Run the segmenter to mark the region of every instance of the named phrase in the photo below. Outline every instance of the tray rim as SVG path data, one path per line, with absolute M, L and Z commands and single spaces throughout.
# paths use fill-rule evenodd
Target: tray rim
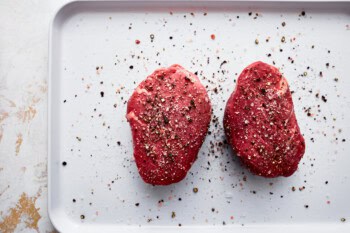
M 350 0 L 186 0 L 128 0 L 69 0 L 58 8 L 51 19 L 49 28 L 48 59 L 48 76 L 47 80 L 48 90 L 48 110 L 47 114 L 48 128 L 47 127 L 48 142 L 47 175 L 48 179 L 47 190 L 48 194 L 47 203 L 47 210 L 50 221 L 56 230 L 60 232 L 82 232 L 89 232 L 87 233 L 100 232 L 102 228 L 104 232 L 116 232 L 115 228 L 111 229 L 106 227 L 114 224 L 105 224 L 102 226 L 96 226 L 89 224 L 82 226 L 74 223 L 67 218 L 63 222 L 57 219 L 66 217 L 57 211 L 52 209 L 52 166 L 52 138 L 51 134 L 52 116 L 52 85 L 53 73 L 52 68 L 53 52 L 54 25 L 59 15 L 72 5 L 81 4 L 97 3 L 104 4 L 112 2 L 116 4 L 121 3 L 137 4 L 138 3 L 156 3 L 161 4 L 178 3 L 195 4 L 215 2 L 229 2 L 248 5 L 254 3 L 278 3 L 280 4 L 295 3 L 301 4 L 306 3 L 315 4 L 319 3 L 324 4 L 337 4 L 341 3 L 350 4 Z M 247 232 L 251 233 L 255 232 L 268 231 L 272 233 L 279 232 L 283 229 L 287 233 L 294 233 L 295 231 L 320 233 L 325 232 L 345 232 L 350 229 L 350 224 L 326 223 L 319 223 L 315 222 L 306 224 L 300 223 L 292 224 L 288 223 L 268 224 L 257 224 L 245 226 L 238 225 L 216 226 L 210 226 L 195 225 L 178 227 L 176 226 L 144 226 L 140 227 L 131 225 L 118 225 L 118 232 L 126 232 L 133 233 L 140 232 L 141 229 L 146 232 L 164 232 L 165 230 L 172 231 L 191 232 L 194 230 L 199 230 L 203 233 L 210 232 L 217 230 L 228 233 L 235 229 L 241 232 Z M 67 227 L 71 227 L 67 231 Z

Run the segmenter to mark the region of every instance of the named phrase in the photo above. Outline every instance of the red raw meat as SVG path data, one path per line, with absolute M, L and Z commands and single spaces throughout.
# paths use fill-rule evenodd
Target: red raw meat
M 196 75 L 186 70 L 179 65 L 173 65 L 168 68 L 162 68 L 155 71 L 143 81 L 139 85 L 134 92 L 128 102 L 127 111 L 127 119 L 130 124 L 133 138 L 134 156 L 138 170 L 143 180 L 147 183 L 155 185 L 167 185 L 181 181 L 185 177 L 195 160 L 207 133 L 211 116 L 211 104 L 205 88 L 200 82 Z
M 229 143 L 238 156 L 251 172 L 257 175 L 265 177 L 290 176 L 296 171 L 299 163 L 305 151 L 305 142 L 300 130 L 295 116 L 291 93 L 287 81 L 276 67 L 260 62 L 255 62 L 243 70 L 238 79 L 236 88 L 230 97 L 227 103 L 224 116 L 224 128 Z

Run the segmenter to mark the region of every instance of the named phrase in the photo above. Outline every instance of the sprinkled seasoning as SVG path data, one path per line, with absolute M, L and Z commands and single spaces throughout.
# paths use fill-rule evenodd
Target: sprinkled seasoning
M 80 215 L 80 219 L 83 220 L 85 219 L 85 215 Z
M 134 155 L 139 173 L 145 182 L 152 184 L 160 184 L 164 185 L 174 183 L 183 179 L 186 175 L 183 171 L 190 168 L 196 158 L 199 150 L 207 131 L 210 120 L 211 106 L 205 88 L 200 83 L 198 77 L 178 65 L 174 65 L 168 68 L 162 68 L 157 70 L 146 78 L 136 89 L 128 102 L 128 108 L 127 119 L 131 126 L 133 134 L 134 149 L 139 153 Z M 189 154 L 189 151 L 194 151 L 195 153 Z
M 314 82 L 320 81 L 336 87 L 339 78 L 335 78 L 336 75 L 341 74 L 338 70 L 331 68 L 332 66 L 327 65 L 326 60 L 327 58 L 332 65 L 339 65 L 335 63 L 332 56 L 333 54 L 337 56 L 337 51 L 332 52 L 332 55 L 329 54 L 322 58 L 320 57 L 320 66 L 315 65 L 313 61 L 306 58 L 302 48 L 306 48 L 307 51 L 316 54 L 323 51 L 326 54 L 328 49 L 333 49 L 331 47 L 325 48 L 318 43 L 318 40 L 313 41 L 312 43 L 316 43 L 317 48 L 309 43 L 303 44 L 305 41 L 302 39 L 303 34 L 299 34 L 298 29 L 294 34 L 289 34 L 286 30 L 286 22 L 280 22 L 286 19 L 288 26 L 295 25 L 294 22 L 297 18 L 301 24 L 303 22 L 303 18 L 296 17 L 299 12 L 296 12 L 296 15 L 290 17 L 294 17 L 293 20 L 287 21 L 289 17 L 281 14 L 272 27 L 272 32 L 251 35 L 250 47 L 265 53 L 269 58 L 264 57 L 272 63 L 274 58 L 278 67 L 285 71 L 286 76 L 288 71 L 294 70 L 300 77 L 302 73 L 304 77 L 305 64 L 310 65 L 311 68 L 307 70 L 308 75 L 305 78 L 300 78 L 296 81 L 297 85 L 294 85 L 295 78 L 290 80 L 291 87 L 296 93 L 293 96 L 294 101 L 297 100 L 295 104 L 296 110 L 303 111 L 302 108 L 305 107 L 305 109 L 311 108 L 305 112 L 301 117 L 308 122 L 306 128 L 301 128 L 302 132 L 305 130 L 305 134 L 308 139 L 308 143 L 314 143 L 315 146 L 320 143 L 319 137 L 327 137 L 327 139 L 334 141 L 335 145 L 345 146 L 345 144 L 340 143 L 340 141 L 345 142 L 345 139 L 341 139 L 346 136 L 344 133 L 342 136 L 327 132 L 327 136 L 324 135 L 324 132 L 320 132 L 320 135 L 314 134 L 315 132 L 309 124 L 312 121 L 318 122 L 324 119 L 327 126 L 335 132 L 338 130 L 336 124 L 333 124 L 333 120 L 336 116 L 338 120 L 340 117 L 335 115 L 331 116 L 328 114 L 328 111 L 323 111 L 322 107 L 324 108 L 330 104 L 337 102 L 337 98 L 335 94 L 326 91 L 330 90 L 318 89 L 310 84 L 314 84 Z M 232 48 L 232 51 L 227 50 L 227 54 L 223 53 L 220 50 L 222 46 L 218 44 L 218 48 L 207 46 L 197 50 L 206 50 L 216 55 L 208 55 L 208 52 L 204 52 L 203 61 L 199 55 L 202 55 L 202 51 L 195 51 L 195 55 L 189 58 L 189 68 L 197 70 L 196 74 L 202 79 L 208 91 L 209 97 L 218 97 L 220 102 L 222 101 L 221 94 L 227 94 L 227 92 L 234 89 L 234 86 L 230 88 L 225 86 L 228 79 L 231 82 L 236 81 L 239 74 L 236 73 L 238 70 L 228 70 L 234 66 L 234 59 L 232 57 L 228 57 L 228 53 L 232 53 L 235 56 L 239 57 L 241 54 L 235 48 Z M 165 43 L 165 45 L 159 48 L 156 42 L 146 46 L 153 47 L 152 50 L 138 51 L 145 46 L 143 37 L 142 46 L 135 46 L 142 42 L 136 39 L 135 42 L 132 40 L 133 36 L 130 33 L 132 53 L 127 55 L 122 55 L 122 52 L 113 62 L 116 66 L 115 68 L 126 70 L 133 74 L 131 82 L 135 85 L 132 88 L 136 86 L 140 77 L 135 75 L 140 75 L 143 71 L 143 64 L 154 64 L 154 67 L 162 62 L 162 65 L 166 64 L 166 61 L 162 60 L 167 53 L 164 53 L 164 50 L 169 52 L 168 46 L 176 45 L 180 53 L 182 45 L 184 49 L 186 47 L 187 50 L 191 46 L 182 39 L 188 39 L 183 37 L 184 34 L 177 34 L 174 37 L 168 33 L 174 33 L 171 30 L 166 30 L 164 34 L 157 35 L 158 31 L 153 31 L 158 37 L 157 42 Z M 208 131 L 208 144 L 204 146 L 209 146 L 204 148 L 203 153 L 197 155 L 206 162 L 200 165 L 201 169 L 206 169 L 202 172 L 213 171 L 220 162 L 220 168 L 231 178 L 230 170 L 232 166 L 232 161 L 225 158 L 231 154 L 227 152 L 228 142 L 220 137 L 223 129 L 220 121 L 218 123 L 215 120 L 214 113 L 219 115 L 223 113 L 225 109 L 220 105 L 214 112 L 212 116 L 212 122 L 210 126 L 210 131 Z M 178 123 L 174 121 L 172 108 L 170 107 L 169 114 L 164 110 L 163 113 L 166 113 L 154 118 L 145 115 L 139 119 L 141 122 L 148 124 L 149 122 L 153 122 L 153 120 L 163 126 L 160 129 L 156 126 L 153 133 L 159 135 L 159 138 L 163 136 L 172 142 L 172 140 L 180 140 L 183 138 L 181 134 L 172 134 L 171 130 L 174 130 Z M 274 196 L 269 196 L 273 194 L 269 190 L 261 191 L 260 188 L 257 195 L 257 191 L 251 189 L 249 197 L 254 199 L 265 198 L 265 199 L 273 200 L 275 198 L 279 199 L 285 197 L 283 200 L 288 201 L 291 196 L 299 198 L 298 196 L 308 196 L 313 190 L 312 187 L 307 186 L 308 190 L 304 190 L 304 186 L 300 187 L 300 182 L 295 182 L 296 187 L 292 187 L 292 193 L 289 185 L 282 192 L 274 191 Z M 145 213 L 143 220 L 135 223 L 142 225 L 152 221 L 152 217 L 154 222 L 151 225 L 161 223 L 161 221 L 172 221 L 176 227 L 180 223 L 173 217 L 174 212 L 168 211 L 164 216 L 157 212 L 157 208 L 147 209 L 142 201 L 141 209 L 139 208 L 140 203 L 134 203 L 135 207 L 133 207 L 133 199 L 122 200 L 126 208 L 128 206 L 135 208 L 134 211 L 149 211 L 149 213 Z M 224 197 L 220 196 L 215 189 L 215 184 L 219 179 L 206 175 L 206 172 L 202 176 L 196 170 L 188 173 L 187 177 L 191 177 L 182 182 L 185 183 L 188 189 L 188 185 L 191 191 L 191 186 L 207 183 L 213 186 L 214 190 L 201 190 L 200 196 L 206 199 L 219 200 Z M 128 86 L 124 93 L 113 93 L 113 88 L 110 88 L 111 91 L 106 92 L 106 98 L 117 96 L 114 101 L 107 103 L 106 108 L 115 112 L 118 104 L 117 111 L 123 111 L 125 109 L 126 103 L 123 102 L 128 101 L 125 99 L 131 95 L 131 88 Z M 120 135 L 118 138 L 110 138 L 110 134 L 102 135 L 97 133 L 99 140 L 93 141 L 94 135 L 92 135 L 92 142 L 102 141 L 108 138 L 111 147 L 131 155 L 131 148 L 129 148 L 129 142 Z M 207 215 L 209 211 L 209 218 L 205 219 L 207 224 L 213 224 L 217 226 L 221 223 L 224 225 L 233 223 L 241 225 L 241 221 L 245 221 L 239 218 L 238 215 L 235 221 L 229 220 L 230 216 L 218 216 L 215 214 L 215 208 L 207 207 L 206 212 L 202 212 Z M 90 114 L 98 121 L 98 125 L 102 124 L 103 121 L 106 121 L 106 126 L 111 125 L 113 130 L 118 130 L 118 127 L 109 121 L 102 106 L 104 103 L 103 99 L 97 98 L 101 103 L 92 103 L 91 108 L 96 110 Z M 191 93 L 184 90 L 183 97 L 187 102 L 184 104 L 185 114 L 183 116 L 184 119 L 190 119 L 194 122 L 196 122 L 197 118 L 191 118 L 192 115 L 187 113 L 195 110 L 196 108 L 201 108 L 202 103 L 198 101 L 198 97 L 187 97 Z M 184 206 L 187 208 L 187 203 L 191 198 L 199 197 L 198 188 L 193 188 L 193 197 L 190 192 L 181 193 L 182 198 L 180 198 L 178 192 L 175 192 L 170 194 L 175 202 L 180 206 Z M 174 106 L 176 106 L 176 102 L 172 98 L 175 95 L 170 94 L 163 97 L 161 94 L 157 102 L 153 101 L 153 99 L 147 100 L 146 106 L 155 105 L 151 107 L 156 107 L 156 105 L 167 105 L 169 102 Z M 228 189 L 239 191 L 237 189 L 245 188 L 245 192 L 249 193 L 249 189 L 242 180 L 244 181 L 243 174 L 237 176 L 237 181 L 235 177 L 233 181 L 229 181 Z M 96 77 L 95 81 L 92 82 L 90 93 L 93 91 L 95 92 L 95 97 L 99 97 L 99 88 L 107 88 L 112 83 L 105 78 L 104 86 L 96 86 L 102 77 Z M 239 16 L 229 16 L 224 19 L 231 22 L 230 25 L 236 25 L 241 23 L 241 20 L 251 20 L 254 17 L 255 13 L 250 12 L 249 15 L 253 17 L 248 19 L 246 13 L 241 15 L 242 19 L 239 19 Z M 165 158 L 165 163 L 172 161 L 180 156 L 176 154 L 176 151 L 172 151 L 172 143 L 164 155 L 160 155 Z M 83 99 L 83 93 L 78 93 L 80 98 L 72 99 L 72 95 L 67 96 L 63 103 L 69 102 L 61 107 L 68 107 Z M 304 169 L 297 171 L 307 178 L 309 173 L 304 173 L 303 170 L 312 168 L 310 166 L 309 158 L 313 158 L 314 154 L 309 155 L 304 161 Z M 163 19 L 165 22 L 159 22 L 159 28 L 161 28 L 161 24 L 166 24 L 166 21 L 170 21 L 171 16 L 173 20 L 176 18 L 183 20 L 182 15 L 178 18 L 179 14 L 174 12 L 174 17 L 172 12 Z M 193 214 L 193 223 L 201 223 L 205 221 L 199 217 L 201 215 L 200 211 L 206 211 L 200 208 Z M 202 27 L 205 29 L 203 33 L 197 28 L 198 31 L 191 30 L 189 37 L 196 38 L 196 35 L 210 34 L 208 28 Z M 152 94 L 156 92 L 162 93 L 162 91 L 158 92 L 155 85 L 151 85 L 139 90 L 141 93 L 146 93 L 145 90 Z M 274 94 L 268 87 L 259 88 L 259 95 L 271 96 Z M 148 152 L 147 156 L 152 158 L 152 145 L 142 142 L 142 149 Z M 125 158 L 123 163 L 124 169 L 134 165 L 135 163 L 131 158 Z M 196 18 L 190 17 L 187 12 L 186 26 L 189 19 L 193 20 L 193 25 L 196 25 L 197 22 L 202 16 L 200 14 L 196 14 Z M 258 103 L 254 103 L 255 106 L 242 106 L 241 111 L 238 114 L 242 114 L 244 111 L 251 112 Z M 78 147 L 84 145 L 74 140 L 74 134 L 72 141 L 74 144 L 72 147 L 77 154 L 78 150 L 83 149 Z M 328 181 L 319 181 L 327 193 L 327 190 L 334 187 L 332 185 L 328 185 Z M 182 141 L 178 144 L 184 147 L 189 151 L 192 145 L 192 141 L 187 144 L 187 142 Z M 169 77 L 164 75 L 163 83 L 168 89 L 177 89 L 172 86 L 173 84 L 167 83 L 166 79 Z M 210 66 L 214 67 L 213 71 L 208 72 L 205 69 L 207 58 L 210 58 Z M 270 108 L 269 102 L 265 102 L 258 106 L 263 111 Z M 242 124 L 249 128 L 249 125 L 254 124 L 251 119 L 243 119 Z M 165 199 L 164 207 L 170 207 L 170 202 L 168 202 L 168 198 L 171 198 L 166 195 L 158 197 Z M 138 179 L 136 169 L 133 169 L 129 176 L 132 176 L 132 179 Z M 256 146 L 259 142 L 258 140 L 251 140 L 249 142 L 252 147 Z M 95 154 L 91 161 L 99 159 L 100 156 L 98 152 L 91 152 Z M 219 65 L 225 59 L 229 61 L 229 65 L 223 66 L 221 64 L 219 69 Z M 89 203 L 86 199 L 84 202 L 77 198 L 79 206 L 85 203 L 85 205 Z M 234 204 L 231 198 L 223 199 L 223 202 Z M 89 142 L 90 138 L 82 134 L 81 136 L 84 137 L 84 142 Z M 313 98 L 311 104 L 306 101 L 303 101 L 304 98 Z M 263 79 L 257 79 L 257 82 L 253 84 L 257 86 L 263 81 Z M 135 68 L 132 70 L 127 70 L 130 64 L 134 64 Z M 84 85 L 91 81 L 89 80 L 89 74 L 86 74 L 86 79 Z M 172 129 L 168 131 L 164 135 L 162 131 L 163 128 L 168 129 L 168 127 Z M 345 222 L 345 218 L 341 218 L 342 216 L 338 216 L 338 221 Z M 208 38 L 207 44 L 219 42 L 212 41 Z M 123 139 L 123 147 L 119 141 L 116 143 L 116 140 Z M 274 150 L 281 151 L 281 148 L 274 146 Z M 144 131 L 144 128 L 140 127 L 137 128 L 138 131 Z M 282 40 L 282 36 L 284 34 L 288 40 Z M 135 31 L 138 28 L 139 24 L 133 26 Z M 253 45 L 254 35 L 260 38 L 255 40 Z M 100 118 L 97 116 L 102 112 L 104 116 Z M 339 79 L 343 83 L 346 83 L 346 79 Z M 191 78 L 186 79 L 190 86 Z M 79 126 L 77 122 L 74 122 L 74 127 Z M 265 153 L 264 148 L 261 148 L 261 153 Z M 196 179 L 194 181 L 192 177 L 199 178 L 200 182 Z M 299 208 L 307 208 L 303 207 L 302 201 Z M 265 17 L 259 18 L 261 21 L 265 20 Z M 263 133 L 257 137 L 262 136 L 263 139 L 265 136 Z M 150 26 L 152 21 L 148 21 L 148 26 Z M 85 152 L 82 150 L 82 156 L 85 156 Z M 71 205 L 77 201 L 73 199 L 73 203 L 70 202 Z M 321 204 L 325 206 L 325 199 Z M 273 125 L 277 125 L 276 122 L 272 121 Z M 291 59 L 286 59 L 288 56 L 291 56 Z M 124 30 L 127 31 L 128 24 Z M 249 98 L 249 91 L 246 97 Z M 121 100 L 120 97 L 124 97 L 124 100 Z M 182 114 L 182 111 L 179 110 L 179 114 Z M 89 153 L 86 156 L 90 159 Z M 73 167 L 70 161 L 70 168 Z M 249 53 L 254 51 L 247 50 Z M 270 45 L 264 42 L 270 42 Z M 95 70 L 101 70 L 101 67 Z M 334 138 L 338 136 L 339 140 Z M 224 182 L 227 182 L 226 176 Z M 145 35 L 147 40 L 148 34 Z M 131 221 L 137 220 L 132 218 Z M 206 17 L 214 17 L 211 15 Z M 293 37 L 297 39 L 293 41 Z M 306 59 L 309 63 L 305 63 Z M 326 77 L 322 79 L 318 77 Z M 162 144 L 166 148 L 166 144 Z M 178 209 L 174 209 L 177 213 Z M 95 216 L 91 216 L 92 220 Z M 309 22 L 309 17 L 306 22 Z M 303 33 L 303 28 L 300 33 Z M 133 46 L 133 41 L 136 45 Z M 216 54 L 214 49 L 217 49 Z M 216 59 L 216 56 L 221 56 Z M 306 117 L 306 112 L 309 118 Z M 308 212 L 308 209 L 303 211 Z M 117 177 L 116 180 L 121 179 Z M 281 44 L 287 42 L 287 44 Z M 94 73 L 93 66 L 92 71 Z M 339 91 L 339 94 L 343 94 Z M 311 172 L 315 171 L 311 169 Z M 157 199 L 155 205 L 157 205 Z M 160 214 L 154 218 L 157 214 Z M 174 220 L 168 218 L 174 218 Z M 240 182 L 244 183 L 241 185 Z M 176 83 L 174 85 L 179 85 Z M 116 186 L 118 185 L 118 180 Z M 138 198 L 143 198 L 140 196 Z M 140 199 L 135 199 L 141 201 Z M 299 192 L 296 189 L 299 189 Z M 164 211 L 164 208 L 161 211 Z
M 212 40 L 215 40 L 216 37 L 215 34 L 211 34 L 211 36 L 210 36 Z
M 244 69 L 239 78 L 238 85 L 227 103 L 224 118 L 224 127 L 226 136 L 232 142 L 231 144 L 234 150 L 239 151 L 239 157 L 249 169 L 255 174 L 266 177 L 275 177 L 283 175 L 290 175 L 295 171 L 300 160 L 304 153 L 304 140 L 300 131 L 291 130 L 297 127 L 294 114 L 292 115 L 294 123 L 289 124 L 291 115 L 290 114 L 293 109 L 290 91 L 286 80 L 280 72 L 274 67 L 262 62 L 255 62 Z M 286 160 L 286 153 L 297 159 Z M 266 117 L 261 117 L 261 112 L 263 112 Z M 267 149 L 266 144 L 271 145 L 271 147 Z M 282 108 L 276 106 L 289 106 Z M 292 142 L 288 139 L 294 138 Z M 269 195 L 274 195 L 271 191 Z
M 172 210 L 171 217 L 171 218 L 175 218 L 176 217 L 176 213 L 173 211 Z
M 163 117 L 164 124 L 169 124 L 169 120 L 164 114 Z

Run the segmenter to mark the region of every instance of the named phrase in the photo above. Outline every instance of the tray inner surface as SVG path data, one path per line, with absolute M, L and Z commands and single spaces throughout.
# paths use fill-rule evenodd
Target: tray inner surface
M 51 128 L 50 211 L 52 216 L 63 216 L 74 224 L 103 224 L 149 226 L 157 225 L 172 226 L 206 225 L 211 226 L 235 225 L 311 223 L 315 222 L 348 224 L 341 221 L 350 216 L 348 196 L 350 185 L 348 164 L 350 147 L 349 109 L 350 85 L 349 71 L 350 41 L 350 18 L 349 3 L 263 3 L 207 2 L 187 3 L 77 2 L 67 6 L 59 12 L 53 24 L 52 37 L 51 84 Z M 196 73 L 206 87 L 212 103 L 213 111 L 210 131 L 195 163 L 185 179 L 180 183 L 165 187 L 155 187 L 145 184 L 139 176 L 134 162 L 130 129 L 125 117 L 127 101 L 137 84 L 159 67 L 169 66 L 177 63 Z M 306 152 L 297 172 L 289 178 L 266 179 L 251 175 L 239 162 L 225 143 L 222 124 L 223 111 L 228 97 L 235 87 L 235 82 L 244 67 L 257 60 L 273 64 L 281 70 L 289 82 L 299 125 L 306 141 Z M 192 188 L 199 188 L 195 194 Z

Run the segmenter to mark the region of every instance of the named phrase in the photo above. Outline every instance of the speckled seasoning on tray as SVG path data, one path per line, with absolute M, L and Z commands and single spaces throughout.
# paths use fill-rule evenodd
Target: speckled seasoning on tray
M 202 12 L 179 12 L 173 10 L 156 19 L 150 14 L 136 14 L 134 19 L 122 19 L 115 16 L 105 18 L 109 26 L 98 30 L 112 36 L 117 24 L 126 35 L 121 35 L 126 47 L 120 48 L 121 38 L 104 38 L 101 44 L 113 49 L 102 56 L 95 54 L 94 63 L 87 65 L 82 72 L 67 65 L 66 75 L 79 76 L 79 83 L 74 83 L 74 92 L 66 92 L 60 99 L 62 110 L 73 113 L 67 124 L 70 137 L 67 141 L 66 155 L 60 162 L 60 169 L 65 177 L 69 177 L 73 169 L 80 168 L 83 174 L 74 178 L 80 187 L 85 184 L 83 189 L 70 191 L 66 201 L 70 216 L 82 224 L 103 221 L 104 216 L 110 216 L 113 223 L 143 226 L 156 225 L 188 226 L 193 224 L 216 225 L 247 225 L 257 222 L 271 222 L 273 218 L 285 219 L 292 222 L 316 212 L 316 206 L 325 209 L 337 205 L 333 192 L 335 177 L 331 175 L 321 174 L 319 166 L 324 166 L 325 159 L 313 149 L 329 140 L 333 148 L 324 150 L 334 154 L 329 156 L 330 164 L 335 163 L 337 156 L 335 151 L 341 155 L 348 141 L 346 131 L 338 122 L 343 122 L 344 117 L 328 106 L 345 99 L 338 87 L 344 82 L 336 61 L 336 48 L 320 44 L 318 39 L 310 40 L 305 37 L 306 29 L 296 27 L 304 21 L 313 22 L 314 13 L 307 11 L 296 11 L 292 14 L 279 13 L 269 31 L 259 31 L 259 25 L 272 17 L 269 12 L 251 10 L 243 12 L 227 12 L 219 16 L 210 11 Z M 155 187 L 142 183 L 134 160 L 130 133 L 124 118 L 128 100 L 137 85 L 149 74 L 160 67 L 167 67 L 175 63 L 179 63 L 195 74 L 204 86 L 212 103 L 213 110 L 209 129 L 197 161 L 181 182 L 165 187 Z M 310 146 L 293 177 L 269 180 L 257 177 L 241 166 L 231 150 L 225 137 L 222 122 L 225 104 L 236 83 L 240 71 L 253 61 L 260 59 L 276 66 L 288 78 L 296 112 L 305 139 Z M 203 22 L 215 18 L 219 19 L 221 28 L 229 28 L 234 32 L 241 29 L 247 19 L 254 30 L 243 40 Z M 248 207 L 252 203 L 262 203 L 263 208 L 269 209 L 268 217 L 262 218 Z M 304 201 L 298 201 L 293 212 L 287 213 L 284 204 L 291 198 Z M 172 124 L 172 119 L 166 115 L 158 119 L 165 125 Z M 331 218 L 342 224 L 347 216 L 340 214 Z M 314 197 L 315 193 L 322 193 L 322 200 L 318 203 Z M 187 102 L 189 107 L 197 106 L 196 99 Z M 167 102 L 167 98 L 159 98 L 158 105 Z M 317 84 L 328 85 L 327 89 L 319 88 Z M 104 194 L 109 202 L 99 199 Z M 83 19 L 80 27 L 87 26 Z M 188 122 L 196 120 L 188 117 Z M 117 213 L 112 218 L 110 213 Z M 182 27 L 175 26 L 180 22 Z

